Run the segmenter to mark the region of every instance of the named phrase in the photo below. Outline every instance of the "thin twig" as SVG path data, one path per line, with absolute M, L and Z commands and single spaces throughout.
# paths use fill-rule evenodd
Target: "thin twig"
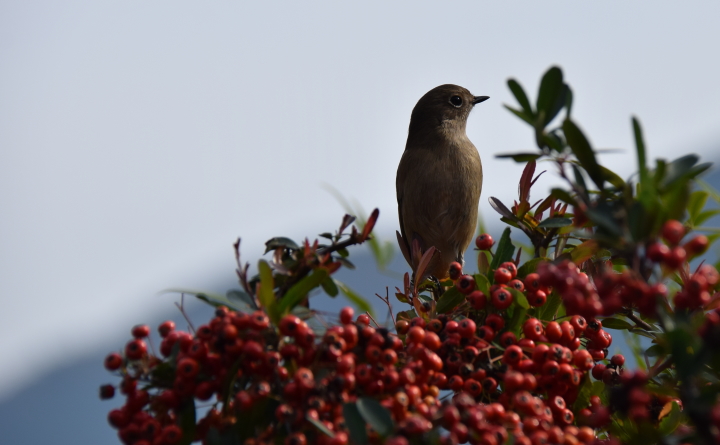
M 177 306 L 184 317 L 193 333 L 197 332 L 196 331 L 191 321 L 186 313 L 184 309 L 184 293 L 181 293 L 181 304 L 175 303 L 176 307 Z

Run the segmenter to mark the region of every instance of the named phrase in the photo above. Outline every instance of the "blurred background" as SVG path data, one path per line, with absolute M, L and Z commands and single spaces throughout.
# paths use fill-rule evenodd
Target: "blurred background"
M 514 103 L 505 82 L 509 76 L 518 79 L 534 99 L 541 74 L 552 64 L 561 66 L 575 94 L 573 114 L 597 148 L 622 148 L 625 152 L 603 155 L 602 161 L 626 178 L 635 170 L 630 116 L 637 115 L 643 124 L 650 157 L 673 158 L 692 151 L 716 162 L 720 143 L 720 60 L 718 56 L 720 3 L 633 2 L 465 2 L 441 3 L 419 2 L 308 3 L 152 1 L 154 2 L 0 1 L 0 368 L 0 442 L 10 444 L 120 443 L 104 418 L 121 400 L 99 401 L 96 387 L 116 380 L 101 367 L 104 355 L 123 346 L 134 323 L 156 324 L 170 317 L 183 324 L 177 307 L 178 295 L 160 292 L 175 287 L 221 292 L 236 286 L 232 243 L 241 236 L 243 258 L 255 265 L 268 238 L 281 235 L 297 239 L 336 229 L 345 210 L 324 185 L 330 185 L 368 211 L 377 206 L 381 212 L 376 234 L 392 241 L 397 224 L 394 181 L 413 105 L 429 88 L 453 82 L 492 99 L 474 109 L 467 132 L 482 154 L 486 177 L 480 209 L 491 234 L 499 236 L 501 226 L 486 197 L 512 201 L 521 169 L 511 161 L 495 159 L 493 154 L 533 149 L 532 131 L 501 106 Z M 365 246 L 350 252 L 360 271 L 343 271 L 339 277 L 383 310 L 373 295 L 395 287 L 406 266 L 398 258 L 390 267 L 398 274 L 378 274 Z M 208 318 L 208 310 L 186 299 L 186 309 L 199 324 Z M 558 179 L 547 173 L 534 190 L 539 198 Z M 337 310 L 344 301 L 314 300 L 329 310 Z M 717 186 L 720 177 L 712 172 L 707 178 Z

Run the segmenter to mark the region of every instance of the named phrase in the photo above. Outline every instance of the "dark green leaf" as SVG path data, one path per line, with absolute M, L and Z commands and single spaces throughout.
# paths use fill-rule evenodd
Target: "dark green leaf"
M 567 87 L 566 96 L 565 100 L 566 114 L 567 118 L 570 118 L 573 101 L 573 95 L 572 90 L 568 85 Z
M 579 127 L 570 120 L 565 120 L 563 124 L 563 130 L 568 143 L 577 159 L 600 190 L 604 189 L 604 176 L 599 164 L 598 164 L 589 142 Z
M 527 96 L 522 87 L 516 80 L 512 79 L 508 79 L 507 84 L 513 94 L 524 111 L 528 116 L 533 116 L 533 111 L 531 105 Z
M 249 308 L 254 310 L 258 309 L 256 304 L 253 298 L 243 290 L 234 289 L 226 292 L 226 296 L 228 300 L 239 307 L 247 306 Z
M 318 268 L 313 270 L 311 274 L 306 276 L 292 286 L 281 298 L 279 302 L 278 311 L 280 315 L 284 315 L 307 297 L 308 293 L 318 286 L 320 286 L 323 281 L 329 278 L 328 272 L 326 269 Z
M 274 319 L 273 320 L 273 315 L 276 302 L 274 291 L 274 281 L 272 271 L 268 263 L 261 259 L 258 264 L 258 269 L 260 277 L 260 290 L 258 293 L 258 298 L 263 308 L 273 321 L 279 321 Z
M 374 430 L 380 435 L 385 437 L 391 434 L 395 428 L 389 411 L 385 408 L 375 399 L 368 397 L 362 397 L 357 400 L 356 405 L 359 412 L 362 417 L 370 426 Z
M 512 244 L 510 237 L 511 232 L 510 228 L 506 228 L 503 233 L 497 246 L 494 256 L 490 265 L 490 270 L 494 271 L 501 263 L 512 260 L 515 248 Z
M 194 401 L 191 399 L 187 401 L 176 411 L 179 417 L 179 423 L 183 433 L 182 438 L 179 443 L 182 445 L 188 445 L 194 441 L 196 421 L 196 413 Z
M 338 295 L 339 291 L 333 279 L 329 277 L 325 278 L 321 283 L 323 289 L 329 296 L 334 297 Z
M 596 225 L 603 228 L 613 236 L 621 236 L 621 230 L 617 223 L 604 211 L 597 209 L 587 209 L 586 214 Z
M 543 153 L 506 153 L 504 154 L 498 154 L 494 156 L 497 158 L 512 158 L 515 162 L 522 163 L 529 162 L 537 159 L 541 157 Z
M 396 321 L 402 320 L 406 320 L 409 321 L 418 316 L 414 309 L 409 309 L 411 310 L 403 311 L 399 312 L 396 316 Z
M 634 325 L 624 320 L 615 318 L 606 318 L 602 320 L 602 324 L 603 328 L 613 329 L 618 330 L 624 330 L 632 328 Z
M 538 226 L 544 228 L 559 228 L 568 226 L 572 225 L 572 220 L 568 218 L 562 217 L 556 217 L 554 218 L 549 218 L 542 221 Z
M 665 175 L 662 181 L 661 186 L 664 188 L 691 172 L 691 169 L 697 164 L 699 157 L 694 154 L 690 154 L 681 157 L 671 162 L 666 165 Z
M 437 303 L 436 309 L 437 313 L 442 314 L 449 312 L 457 306 L 465 301 L 465 295 L 460 292 L 457 288 L 453 286 L 442 294 Z
M 642 131 L 639 121 L 635 116 L 632 120 L 633 129 L 635 140 L 638 164 L 641 189 L 645 190 L 652 188 L 649 182 L 649 175 L 648 173 L 645 146 L 643 138 Z
M 576 184 L 576 185 L 582 192 L 583 196 L 587 197 L 587 186 L 581 170 L 575 163 L 571 164 Z
M 519 221 L 517 217 L 513 214 L 511 210 L 506 207 L 500 200 L 494 197 L 490 197 L 489 200 L 491 207 L 503 216 L 511 220 Z
M 544 75 L 541 82 L 538 94 L 536 107 L 538 116 L 542 116 L 541 127 L 545 127 L 557 114 L 565 104 L 568 87 L 563 82 L 563 75 L 560 67 L 551 67 Z
M 343 283 L 335 279 L 335 283 L 345 297 L 349 299 L 360 311 L 365 312 L 369 312 L 370 314 L 374 314 L 372 307 L 364 298 L 351 289 Z
M 325 232 L 318 235 L 321 237 L 326 238 L 331 240 L 333 239 L 333 235 L 332 234 L 328 232 Z
M 641 328 L 633 328 L 628 330 L 630 332 L 634 334 L 642 336 L 654 340 L 655 338 L 653 335 L 645 331 Z
M 368 439 L 366 429 L 366 423 L 359 411 L 355 402 L 351 402 L 343 404 L 343 415 L 346 427 L 348 428 L 350 438 L 352 443 L 356 445 L 359 445 L 368 443 Z
M 292 240 L 288 238 L 284 237 L 276 237 L 269 240 L 265 243 L 266 248 L 265 253 L 266 253 L 277 248 L 284 248 L 294 250 L 298 250 L 300 247 Z
M 174 288 L 165 290 L 160 293 L 176 293 L 192 295 L 201 300 L 215 307 L 224 306 L 237 311 L 246 312 L 252 312 L 257 309 L 254 303 L 250 304 L 246 303 L 244 299 L 239 297 L 240 293 L 245 295 L 252 301 L 251 297 L 242 291 L 238 290 L 229 290 L 227 296 L 213 293 L 179 288 Z
M 664 354 L 664 347 L 661 345 L 657 344 L 650 347 L 645 351 L 645 355 L 648 357 L 655 357 Z

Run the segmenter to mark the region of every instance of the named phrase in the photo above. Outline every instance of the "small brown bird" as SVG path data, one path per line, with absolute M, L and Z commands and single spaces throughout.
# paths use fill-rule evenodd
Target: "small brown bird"
M 478 207 L 482 186 L 482 167 L 479 153 L 466 134 L 466 124 L 468 116 L 474 105 L 487 100 L 489 96 L 473 96 L 466 88 L 446 83 L 431 90 L 419 100 L 412 112 L 406 146 L 397 171 L 396 184 L 399 217 L 402 237 L 401 244 L 407 261 L 413 267 L 411 257 L 413 240 L 417 240 L 423 253 L 433 245 L 437 250 L 424 275 L 431 275 L 440 280 L 447 278 L 450 264 L 455 261 L 463 263 L 464 253 L 473 237 L 477 223 Z

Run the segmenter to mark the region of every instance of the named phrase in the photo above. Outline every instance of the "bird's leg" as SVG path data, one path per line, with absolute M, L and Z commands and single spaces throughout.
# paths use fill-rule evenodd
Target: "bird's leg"
M 440 282 L 436 277 L 431 275 L 429 278 L 433 283 L 432 293 L 435 301 L 438 301 L 441 296 L 444 292 L 445 291 L 444 287 L 440 284 Z

